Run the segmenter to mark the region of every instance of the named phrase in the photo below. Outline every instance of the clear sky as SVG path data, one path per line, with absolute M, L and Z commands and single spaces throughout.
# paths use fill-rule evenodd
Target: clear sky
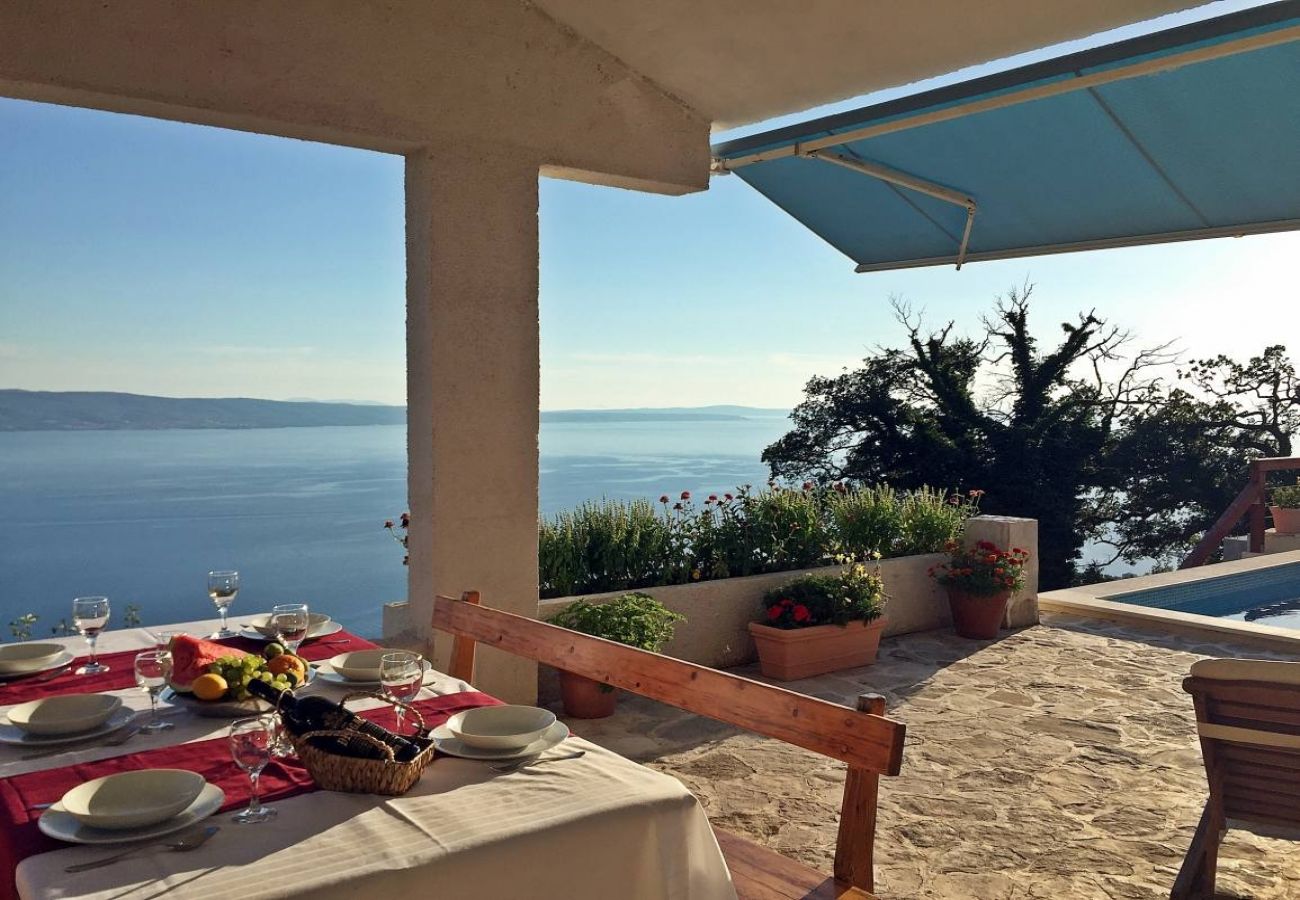
M 401 159 L 382 154 L 92 111 L 0 99 L 0 387 L 58 390 L 114 390 L 171 395 L 404 401 L 404 297 Z M 669 198 L 550 180 L 541 182 L 542 408 L 742 404 L 785 407 L 798 401 L 806 379 L 851 365 L 873 346 L 901 339 L 887 307 L 890 296 L 907 298 L 937 324 L 951 318 L 973 329 L 997 295 L 1027 280 L 1036 284 L 1036 315 L 1043 334 L 1081 309 L 1096 309 L 1152 344 L 1177 338 L 1188 353 L 1245 355 L 1290 337 L 1300 324 L 1295 260 L 1300 259 L 1300 234 L 1262 236 L 971 265 L 958 272 L 948 268 L 857 275 L 846 259 L 734 177 L 714 179 L 707 193 Z M 814 112 L 846 108 L 900 93 L 893 90 Z M 1214 15 L 1255 4 L 1223 1 Z

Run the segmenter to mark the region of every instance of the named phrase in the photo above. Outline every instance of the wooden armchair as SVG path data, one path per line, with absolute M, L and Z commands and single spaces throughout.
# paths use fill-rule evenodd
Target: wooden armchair
M 1214 897 L 1219 842 L 1229 826 L 1300 841 L 1300 663 L 1231 659 L 1212 659 L 1195 662 L 1182 686 L 1193 698 L 1210 795 L 1170 897 L 1178 900 Z
M 883 718 L 884 699 L 870 694 L 859 696 L 856 710 L 733 675 L 560 628 L 536 620 L 480 606 L 478 592 L 468 592 L 459 600 L 439 595 L 434 603 L 433 626 L 454 636 L 450 675 L 472 682 L 475 646 L 482 643 L 807 749 L 848 764 L 832 878 L 745 839 L 714 828 L 741 900 L 869 900 L 873 886 L 873 851 L 879 776 L 899 774 L 905 731 L 903 724 Z

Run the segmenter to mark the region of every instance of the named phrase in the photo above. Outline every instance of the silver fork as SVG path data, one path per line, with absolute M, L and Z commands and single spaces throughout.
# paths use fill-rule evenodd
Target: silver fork
M 89 862 L 67 866 L 64 871 L 71 874 L 83 872 L 112 864 L 141 851 L 157 847 L 163 847 L 171 851 L 186 852 L 194 850 L 201 846 L 220 830 L 220 826 L 209 826 L 200 832 L 187 835 L 172 841 L 161 841 L 134 847 L 113 855 Z
M 111 747 L 120 746 L 124 744 L 140 732 L 143 724 L 137 723 L 128 726 L 108 740 L 102 742 L 90 744 L 64 745 L 23 755 L 20 759 L 24 760 L 31 760 L 96 747 Z
M 490 767 L 494 772 L 509 773 L 533 766 L 552 762 L 579 758 L 585 755 L 586 750 L 579 750 L 565 755 L 539 759 L 526 759 L 522 761 L 505 765 L 494 765 Z

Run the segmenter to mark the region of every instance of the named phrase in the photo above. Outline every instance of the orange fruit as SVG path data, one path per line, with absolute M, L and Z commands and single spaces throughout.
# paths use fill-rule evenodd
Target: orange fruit
M 299 683 L 306 679 L 307 671 L 307 664 L 299 657 L 286 653 L 275 657 L 267 662 L 266 669 L 274 675 L 281 675 L 293 672 Z
M 227 693 L 228 687 L 226 680 L 220 675 L 213 673 L 209 673 L 200 676 L 193 681 L 191 688 L 194 695 L 200 700 L 209 701 L 219 700 Z

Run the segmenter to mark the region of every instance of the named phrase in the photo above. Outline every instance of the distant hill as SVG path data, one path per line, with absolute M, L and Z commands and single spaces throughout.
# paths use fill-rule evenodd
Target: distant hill
M 175 398 L 108 392 L 46 392 L 0 389 L 0 431 L 71 430 L 242 429 L 317 426 L 342 426 L 392 424 L 403 424 L 406 420 L 405 407 L 326 403 L 278 401 L 244 398 Z
M 405 424 L 405 407 L 363 403 L 280 401 L 246 398 L 174 398 L 111 392 L 53 392 L 0 389 L 0 431 L 84 430 L 234 429 Z M 541 420 L 547 422 L 725 421 L 787 416 L 788 410 L 725 406 L 696 407 L 542 411 Z

